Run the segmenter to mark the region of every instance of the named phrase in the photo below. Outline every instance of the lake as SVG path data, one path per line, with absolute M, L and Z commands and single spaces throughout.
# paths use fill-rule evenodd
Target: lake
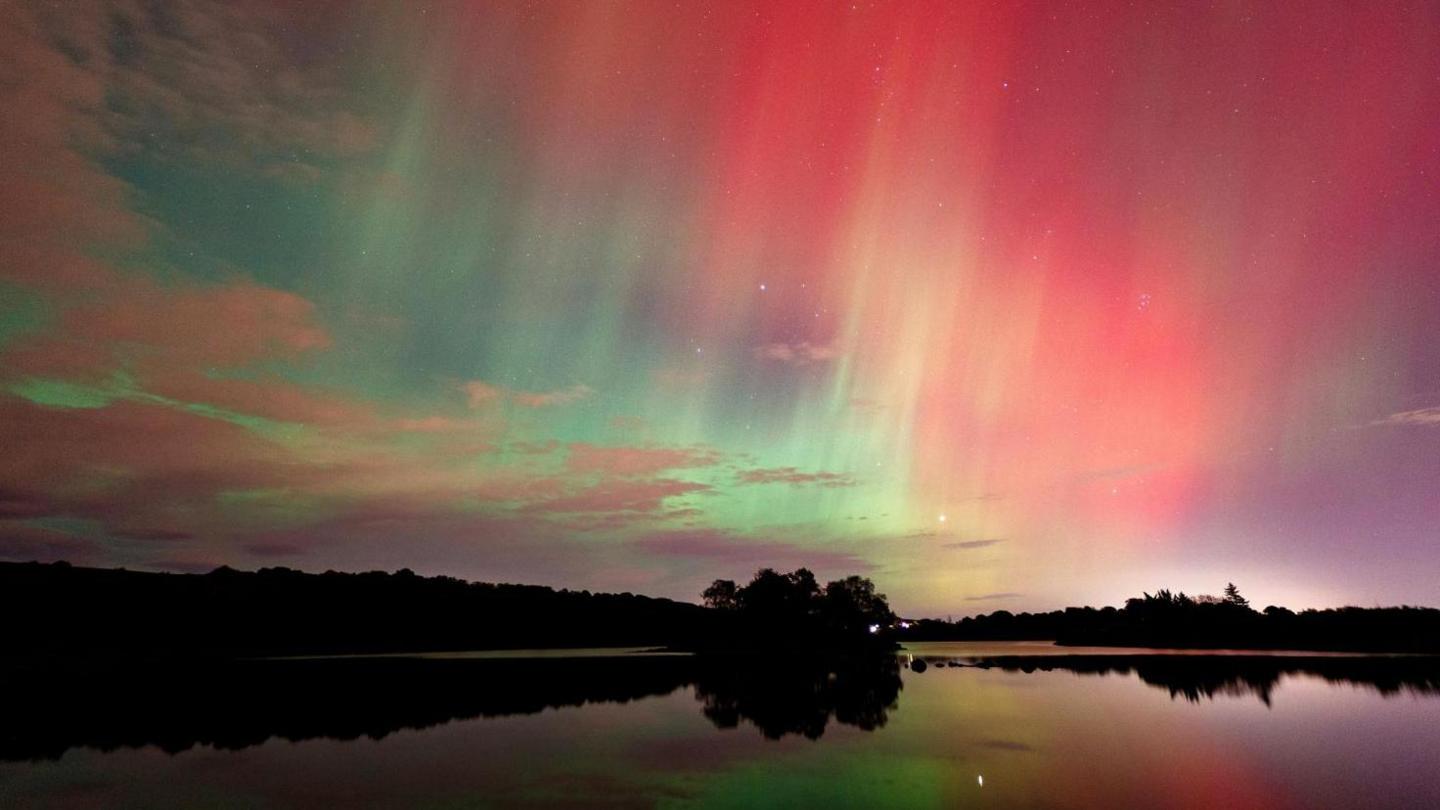
M 0 807 L 150 808 L 159 807 L 906 807 L 1440 807 L 1440 667 L 1430 658 L 1396 657 L 1156 654 L 1152 651 L 1068 650 L 1035 643 L 1013 644 L 915 644 L 897 657 L 858 662 L 760 660 L 709 662 L 694 657 L 584 651 L 583 656 L 465 655 L 246 662 L 234 665 L 149 668 L 117 665 L 64 672 L 13 667 L 2 676 L 12 703 L 0 718 Z

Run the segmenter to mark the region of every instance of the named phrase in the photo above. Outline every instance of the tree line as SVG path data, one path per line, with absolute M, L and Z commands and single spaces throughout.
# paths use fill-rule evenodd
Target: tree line
M 222 567 L 205 574 L 156 573 L 37 563 L 0 563 L 0 615 L 7 616 L 6 647 L 11 654 L 233 657 L 237 656 L 396 652 L 540 647 L 661 646 L 684 644 L 720 634 L 721 616 L 698 605 L 628 593 L 608 594 L 526 585 L 469 582 L 447 576 L 423 577 L 412 572 L 308 573 L 278 566 L 249 572 Z
M 1256 611 L 1233 583 L 1227 585 L 1223 596 L 1192 596 L 1164 589 L 1127 599 L 1123 607 L 1071 607 L 1056 611 L 1018 614 L 1002 610 L 954 621 L 922 619 L 896 631 L 900 640 L 1052 640 L 1068 646 L 1112 646 L 1392 652 L 1440 652 L 1440 609 L 1407 606 L 1366 608 L 1352 607 L 1296 611 L 1274 605 Z
M 762 569 L 746 586 L 719 580 L 703 593 L 707 606 L 628 593 L 612 594 L 525 585 L 470 582 L 447 576 L 424 577 L 411 571 L 311 574 L 280 566 L 246 573 L 223 566 L 205 574 L 159 573 L 35 563 L 0 563 L 0 614 L 7 617 L 6 649 L 13 655 L 139 657 L 305 655 L 566 647 L 651 647 L 710 652 L 773 650 L 836 651 L 894 646 L 887 632 L 895 616 L 870 579 L 849 577 L 820 586 L 812 572 L 802 568 L 788 574 Z

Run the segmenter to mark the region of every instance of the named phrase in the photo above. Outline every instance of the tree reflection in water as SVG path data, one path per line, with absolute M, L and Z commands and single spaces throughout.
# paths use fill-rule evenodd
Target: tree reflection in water
M 701 669 L 695 684 L 696 698 L 703 703 L 703 713 L 719 728 L 736 728 L 744 719 L 753 723 L 767 739 L 778 739 L 790 733 L 818 740 L 831 720 L 870 731 L 884 726 L 902 688 L 899 662 L 893 655 L 850 659 L 816 660 L 801 658 L 767 658 L 760 666 L 742 659 L 721 660 Z
M 1369 688 L 1388 698 L 1399 694 L 1440 695 L 1440 656 L 1177 655 L 1157 654 L 1125 655 L 1088 655 L 951 657 L 930 655 L 915 660 L 912 669 L 922 671 L 916 664 L 927 664 L 931 667 L 974 667 L 1024 673 L 1061 671 L 1084 675 L 1134 676 L 1147 685 L 1168 690 L 1172 698 L 1183 698 L 1191 702 L 1223 696 L 1253 696 L 1268 706 L 1283 677 L 1306 676 Z
M 376 658 L 135 665 L 0 665 L 0 693 L 11 697 L 0 708 L 0 760 L 55 759 L 74 746 L 105 750 L 152 745 L 173 753 L 199 746 L 238 750 L 276 738 L 288 740 L 382 738 L 396 731 L 431 727 L 455 720 L 532 714 L 554 708 L 629 701 L 668 695 L 690 686 L 704 716 L 719 729 L 732 729 L 749 722 L 768 740 L 793 735 L 819 740 L 832 722 L 868 731 L 883 727 L 900 702 L 902 659 L 919 678 L 950 677 L 956 667 L 997 669 L 1009 672 L 1064 671 L 1087 676 L 1136 676 L 1142 682 L 1193 702 L 1222 695 L 1254 696 L 1267 704 L 1284 677 L 1305 676 L 1367 687 L 1383 695 L 1440 695 L 1440 659 L 1429 657 L 1305 657 L 1161 655 L 903 657 L 888 655 L 834 659 L 794 656 L 637 656 L 553 659 Z
M 619 703 L 665 695 L 692 684 L 708 719 L 726 729 L 748 720 L 771 739 L 794 733 L 817 739 L 831 720 L 869 730 L 882 726 L 900 691 L 899 665 L 893 656 L 831 661 L 811 658 L 662 656 L 632 656 L 559 659 L 367 658 L 107 666 L 13 666 L 0 668 L 0 693 L 12 696 L 0 724 L 0 760 L 54 759 L 73 746 L 105 750 L 153 745 L 173 754 L 201 744 L 231 750 L 257 745 L 273 737 L 289 740 L 381 738 L 402 729 L 423 729 L 453 720 L 532 714 L 548 709 L 596 703 Z

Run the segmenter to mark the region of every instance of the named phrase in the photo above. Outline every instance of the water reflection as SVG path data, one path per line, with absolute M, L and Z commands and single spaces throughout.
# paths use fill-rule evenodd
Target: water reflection
M 626 703 L 692 686 L 704 716 L 721 729 L 750 722 L 769 740 L 793 734 L 817 740 L 832 720 L 867 730 L 883 727 L 901 689 L 900 664 L 892 657 L 842 661 L 807 659 L 707 659 L 667 655 L 557 660 L 395 658 L 245 662 L 209 666 L 13 669 L 0 673 L 0 694 L 27 696 L 5 708 L 0 729 L 0 761 L 55 759 L 74 746 L 106 751 L 152 745 L 172 754 L 198 746 L 237 751 L 276 738 L 288 740 L 382 738 L 401 729 L 422 729 L 455 720 L 533 714 L 546 709 L 597 703 Z
M 0 807 L 376 807 L 744 807 L 1054 807 L 1440 807 L 1433 760 L 1440 742 L 1436 659 L 1341 659 L 1104 655 L 1038 658 L 948 645 L 894 658 L 851 661 L 639 657 L 481 660 L 367 659 L 46 671 L 0 662 Z M 1225 694 L 1245 694 L 1244 700 L 1207 700 Z
M 1140 682 L 1193 702 L 1222 695 L 1253 696 L 1268 706 L 1282 679 L 1299 675 L 1363 687 L 1382 695 L 1440 695 L 1440 658 L 1111 655 L 966 657 L 923 655 L 828 661 L 802 658 L 597 657 L 562 660 L 396 658 L 246 662 L 182 667 L 8 668 L 0 672 L 0 693 L 11 697 L 0 723 L 0 761 L 53 760 L 76 746 L 104 751 L 151 746 L 173 754 L 199 746 L 236 751 L 276 738 L 287 740 L 382 738 L 401 729 L 425 729 L 455 720 L 533 714 L 550 708 L 636 701 L 690 687 L 704 717 L 721 730 L 750 724 L 770 741 L 792 735 L 819 740 L 832 722 L 868 731 L 883 727 L 900 702 L 902 665 L 915 677 L 930 679 L 978 669 L 1011 673 L 1068 672 L 1086 676 L 1136 676 Z M 998 740 L 992 747 L 1023 751 L 1023 744 Z
M 703 704 L 703 713 L 719 728 L 735 728 L 743 719 L 752 722 L 767 739 L 779 739 L 790 733 L 818 740 L 831 719 L 868 731 L 884 726 L 902 688 L 899 661 L 892 656 L 837 661 L 773 660 L 768 665 L 759 667 L 737 660 L 713 663 L 700 667 L 695 685 L 696 696 Z
M 1225 655 L 1145 655 L 995 656 L 916 656 L 909 664 L 912 670 L 974 667 L 1024 673 L 1060 671 L 1092 676 L 1135 676 L 1145 684 L 1168 691 L 1171 697 L 1194 702 L 1219 696 L 1253 696 L 1269 707 L 1273 694 L 1284 677 L 1308 676 L 1370 689 L 1387 698 L 1399 695 L 1440 695 L 1440 658 L 1425 656 L 1406 657 Z

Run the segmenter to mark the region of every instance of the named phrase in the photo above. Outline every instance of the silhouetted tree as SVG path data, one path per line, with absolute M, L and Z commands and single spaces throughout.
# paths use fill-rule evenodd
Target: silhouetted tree
M 1241 595 L 1233 582 L 1227 584 L 1224 590 L 1226 603 L 1239 607 L 1248 608 L 1250 603 Z
M 871 627 L 890 627 L 895 618 L 888 605 L 885 595 L 876 593 L 874 583 L 867 578 L 853 575 L 844 579 L 831 582 L 825 588 L 822 612 L 833 631 L 845 634 L 868 632 Z
M 707 607 L 728 611 L 739 610 L 738 587 L 734 581 L 730 580 L 717 579 L 702 594 L 703 600 Z
M 729 580 L 716 580 L 701 594 L 707 605 L 733 615 L 738 622 L 731 646 L 746 648 L 848 648 L 858 646 L 870 647 L 878 643 L 890 644 L 888 632 L 895 619 L 884 595 L 876 592 L 874 583 L 865 577 L 853 576 L 831 582 L 822 589 L 811 570 L 801 568 L 785 575 L 770 568 L 762 568 L 742 587 Z
M 240 656 L 545 647 L 699 645 L 724 633 L 726 615 L 697 605 L 623 594 L 591 594 L 533 586 L 466 582 L 450 577 L 421 577 L 410 571 L 310 574 L 280 566 L 247 573 L 223 566 L 207 574 L 168 574 L 32 564 L 0 563 L 0 616 L 26 616 L 26 620 L 6 624 L 6 650 L 67 656 L 103 653 L 107 656 Z
M 1124 608 L 1068 608 L 1063 611 L 1012 614 L 1003 610 L 951 622 L 923 618 L 894 633 L 900 640 L 1052 640 L 1063 645 L 1074 645 L 1440 653 L 1440 609 L 1412 607 L 1362 608 L 1349 607 L 1296 612 L 1272 605 L 1257 613 L 1232 583 L 1225 590 L 1225 598 L 1192 597 L 1165 589 L 1126 600 Z

